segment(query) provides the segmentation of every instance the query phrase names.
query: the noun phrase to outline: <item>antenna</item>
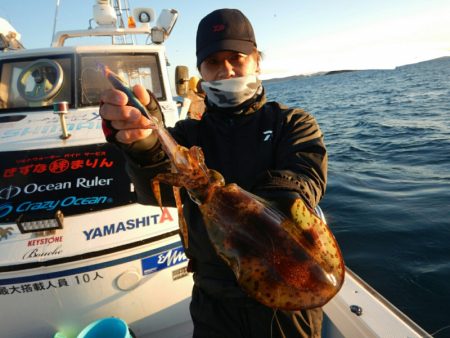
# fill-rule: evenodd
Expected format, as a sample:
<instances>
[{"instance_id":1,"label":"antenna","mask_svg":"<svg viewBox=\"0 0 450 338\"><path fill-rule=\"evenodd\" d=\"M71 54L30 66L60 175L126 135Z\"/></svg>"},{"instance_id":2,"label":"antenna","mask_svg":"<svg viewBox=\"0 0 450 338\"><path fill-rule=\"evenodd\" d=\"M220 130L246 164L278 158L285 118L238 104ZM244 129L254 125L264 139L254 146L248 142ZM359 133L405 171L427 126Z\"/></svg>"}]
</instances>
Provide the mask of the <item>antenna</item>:
<instances>
[{"instance_id":1,"label":"antenna","mask_svg":"<svg viewBox=\"0 0 450 338\"><path fill-rule=\"evenodd\" d=\"M54 21L53 30L52 39L51 44L55 36L56 30L56 26L58 14L59 10L60 0L56 0L56 5Z\"/></svg>"},{"instance_id":2,"label":"antenna","mask_svg":"<svg viewBox=\"0 0 450 338\"><path fill-rule=\"evenodd\" d=\"M121 0L113 0L113 7L116 13L117 19L117 24L118 28L124 28L125 30L126 26L125 22L129 23L130 13L130 9L128 0L124 0L124 5L122 5ZM136 40L134 36L132 34L131 36L126 35L124 36L117 37L116 35L113 39L114 43L117 42L114 40L120 38L122 44L136 44ZM131 42L129 42L129 39L131 39Z\"/></svg>"}]
</instances>

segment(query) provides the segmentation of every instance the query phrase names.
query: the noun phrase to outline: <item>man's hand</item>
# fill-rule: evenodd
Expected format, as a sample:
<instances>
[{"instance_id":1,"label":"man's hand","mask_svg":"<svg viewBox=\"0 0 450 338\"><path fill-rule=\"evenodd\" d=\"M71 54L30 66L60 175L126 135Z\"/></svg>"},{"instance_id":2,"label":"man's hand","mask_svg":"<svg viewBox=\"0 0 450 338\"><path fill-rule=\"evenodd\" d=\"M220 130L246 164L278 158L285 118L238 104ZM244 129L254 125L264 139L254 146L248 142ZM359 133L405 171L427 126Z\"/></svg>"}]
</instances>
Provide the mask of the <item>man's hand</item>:
<instances>
[{"instance_id":1,"label":"man's hand","mask_svg":"<svg viewBox=\"0 0 450 338\"><path fill-rule=\"evenodd\" d=\"M149 129L150 121L140 113L138 109L126 105L128 100L126 94L116 89L111 89L104 92L101 97L100 115L103 120L103 127L105 135L108 141L113 142L118 142L124 144L130 144L146 138L153 132ZM142 85L134 85L133 91L137 98L146 106L150 103L150 95Z\"/></svg>"}]
</instances>

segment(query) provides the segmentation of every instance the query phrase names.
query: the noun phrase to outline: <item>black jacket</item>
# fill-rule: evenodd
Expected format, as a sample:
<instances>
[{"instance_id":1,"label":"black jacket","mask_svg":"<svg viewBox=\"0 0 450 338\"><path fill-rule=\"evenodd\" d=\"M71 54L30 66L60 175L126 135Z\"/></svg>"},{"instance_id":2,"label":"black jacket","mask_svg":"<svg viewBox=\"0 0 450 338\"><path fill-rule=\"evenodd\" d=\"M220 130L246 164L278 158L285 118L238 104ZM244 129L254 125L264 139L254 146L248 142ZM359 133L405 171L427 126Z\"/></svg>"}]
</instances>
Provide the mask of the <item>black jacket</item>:
<instances>
[{"instance_id":1,"label":"black jacket","mask_svg":"<svg viewBox=\"0 0 450 338\"><path fill-rule=\"evenodd\" d=\"M227 183L235 183L244 189L269 199L276 199L277 194L283 196L291 194L299 195L312 207L316 206L324 194L327 177L327 155L323 140L323 136L314 118L309 114L300 109L290 109L275 102L265 102L264 96L259 102L242 114L235 115L216 111L207 110L201 120L181 120L172 128L167 128L179 144L188 147L195 145L200 146L203 150L208 168L217 170L223 175ZM189 237L189 247L185 253L194 261L194 269L203 277L234 280L232 273L216 254L210 243L198 206L183 194L184 214L188 225ZM136 189L139 202L145 204L156 204L150 185L151 178L159 172L169 170L170 164L158 148L140 162L147 161L147 165L139 165L137 161L129 160L127 169ZM164 205L174 205L171 190L165 188L162 192ZM148 164L148 158L153 158L152 163Z\"/></svg>"}]
</instances>

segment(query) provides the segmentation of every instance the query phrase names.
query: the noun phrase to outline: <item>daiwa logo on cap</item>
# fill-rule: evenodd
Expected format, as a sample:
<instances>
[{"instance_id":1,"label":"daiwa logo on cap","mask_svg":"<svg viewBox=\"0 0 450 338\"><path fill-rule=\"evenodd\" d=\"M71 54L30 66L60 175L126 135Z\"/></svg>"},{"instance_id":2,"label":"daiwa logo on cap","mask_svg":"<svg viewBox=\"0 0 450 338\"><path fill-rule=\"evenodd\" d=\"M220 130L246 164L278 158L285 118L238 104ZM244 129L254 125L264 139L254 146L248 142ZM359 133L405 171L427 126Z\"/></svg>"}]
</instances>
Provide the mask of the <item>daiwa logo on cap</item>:
<instances>
[{"instance_id":1,"label":"daiwa logo on cap","mask_svg":"<svg viewBox=\"0 0 450 338\"><path fill-rule=\"evenodd\" d=\"M224 30L225 29L225 25L223 24L217 24L219 25L214 25L213 28L213 32L220 32Z\"/></svg>"}]
</instances>

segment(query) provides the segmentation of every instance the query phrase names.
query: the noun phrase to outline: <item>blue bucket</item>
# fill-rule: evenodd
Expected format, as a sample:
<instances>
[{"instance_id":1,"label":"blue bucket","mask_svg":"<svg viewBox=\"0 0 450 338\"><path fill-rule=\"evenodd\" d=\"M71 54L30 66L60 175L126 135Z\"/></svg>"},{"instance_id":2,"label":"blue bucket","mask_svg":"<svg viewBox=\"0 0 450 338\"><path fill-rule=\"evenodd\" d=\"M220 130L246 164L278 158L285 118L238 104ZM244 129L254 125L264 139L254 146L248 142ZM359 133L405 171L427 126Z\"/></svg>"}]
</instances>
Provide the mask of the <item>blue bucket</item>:
<instances>
[{"instance_id":1,"label":"blue bucket","mask_svg":"<svg viewBox=\"0 0 450 338\"><path fill-rule=\"evenodd\" d=\"M132 338L128 326L125 321L119 318L109 317L111 318L106 318L100 319L90 324L81 331L77 338Z\"/></svg>"}]
</instances>

